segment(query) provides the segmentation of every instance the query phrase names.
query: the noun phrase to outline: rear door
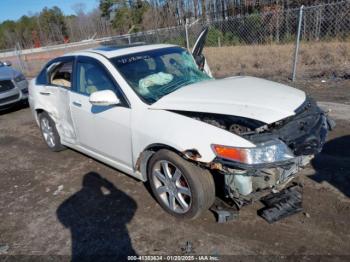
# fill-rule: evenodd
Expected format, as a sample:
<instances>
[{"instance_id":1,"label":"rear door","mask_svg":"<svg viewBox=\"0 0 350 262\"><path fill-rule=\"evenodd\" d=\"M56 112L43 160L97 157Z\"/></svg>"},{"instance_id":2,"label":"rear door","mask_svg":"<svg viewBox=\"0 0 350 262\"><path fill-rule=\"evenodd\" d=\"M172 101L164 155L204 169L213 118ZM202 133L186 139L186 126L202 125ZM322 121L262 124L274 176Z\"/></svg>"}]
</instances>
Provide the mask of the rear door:
<instances>
[{"instance_id":1,"label":"rear door","mask_svg":"<svg viewBox=\"0 0 350 262\"><path fill-rule=\"evenodd\" d=\"M41 85L37 85L38 93L43 109L49 113L54 120L61 137L61 139L69 143L75 143L76 138L69 106L69 93L72 88L73 82L73 71L74 57L61 57L50 62L41 74L45 80L45 84Z\"/></svg>"},{"instance_id":2,"label":"rear door","mask_svg":"<svg viewBox=\"0 0 350 262\"><path fill-rule=\"evenodd\" d=\"M192 54L199 68L200 69L205 72L210 76L212 77L212 74L206 59L203 54L203 50L206 42L208 31L208 27L206 27L199 35L194 45L192 50Z\"/></svg>"}]
</instances>

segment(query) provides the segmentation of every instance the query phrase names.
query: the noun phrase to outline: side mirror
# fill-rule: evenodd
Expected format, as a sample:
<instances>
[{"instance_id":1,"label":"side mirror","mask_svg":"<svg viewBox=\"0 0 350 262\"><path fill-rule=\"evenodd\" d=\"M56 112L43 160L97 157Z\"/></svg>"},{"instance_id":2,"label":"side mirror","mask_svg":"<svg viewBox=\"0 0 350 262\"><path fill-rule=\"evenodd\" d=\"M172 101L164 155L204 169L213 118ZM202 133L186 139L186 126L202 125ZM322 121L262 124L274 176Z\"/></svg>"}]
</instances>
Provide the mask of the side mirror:
<instances>
[{"instance_id":1,"label":"side mirror","mask_svg":"<svg viewBox=\"0 0 350 262\"><path fill-rule=\"evenodd\" d=\"M6 61L2 63L6 66L11 66L13 64L9 61Z\"/></svg>"},{"instance_id":2,"label":"side mirror","mask_svg":"<svg viewBox=\"0 0 350 262\"><path fill-rule=\"evenodd\" d=\"M104 90L102 91L97 91L91 94L89 98L89 102L93 105L98 106L105 106L116 105L120 104L120 101L114 92L110 90Z\"/></svg>"}]
</instances>

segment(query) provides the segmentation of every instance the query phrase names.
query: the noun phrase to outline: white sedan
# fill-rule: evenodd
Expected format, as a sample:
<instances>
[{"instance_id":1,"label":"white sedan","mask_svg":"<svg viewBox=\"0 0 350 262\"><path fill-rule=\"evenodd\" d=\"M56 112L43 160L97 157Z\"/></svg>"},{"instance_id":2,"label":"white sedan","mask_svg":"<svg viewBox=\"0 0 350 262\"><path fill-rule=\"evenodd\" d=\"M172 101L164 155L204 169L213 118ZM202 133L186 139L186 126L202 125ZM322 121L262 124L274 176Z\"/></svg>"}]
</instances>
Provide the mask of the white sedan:
<instances>
[{"instance_id":1,"label":"white sedan","mask_svg":"<svg viewBox=\"0 0 350 262\"><path fill-rule=\"evenodd\" d=\"M330 125L326 116L304 92L285 85L257 78L240 76L214 80L202 54L199 40L193 54L175 45L148 45L116 47L103 47L64 55L49 62L35 79L30 82L29 102L44 139L50 149L56 152L68 147L88 155L143 181L148 181L155 196L161 206L172 215L183 218L195 218L211 206L218 195L240 206L271 192L282 190L323 146Z\"/></svg>"}]
</instances>

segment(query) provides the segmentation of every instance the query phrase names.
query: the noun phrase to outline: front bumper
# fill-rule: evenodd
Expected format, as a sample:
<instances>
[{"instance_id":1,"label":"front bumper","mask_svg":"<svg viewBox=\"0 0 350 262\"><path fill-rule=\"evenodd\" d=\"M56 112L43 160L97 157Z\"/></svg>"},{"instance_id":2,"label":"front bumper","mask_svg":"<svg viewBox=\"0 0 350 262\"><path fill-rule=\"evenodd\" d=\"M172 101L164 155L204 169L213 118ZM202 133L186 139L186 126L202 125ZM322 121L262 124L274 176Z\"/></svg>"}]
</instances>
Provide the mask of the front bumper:
<instances>
[{"instance_id":1,"label":"front bumper","mask_svg":"<svg viewBox=\"0 0 350 262\"><path fill-rule=\"evenodd\" d=\"M243 202L258 200L271 192L278 192L287 186L289 182L295 178L299 171L309 163L313 156L321 151L326 139L327 134L334 126L322 110L318 107L314 101L308 99L296 112L295 116L270 126L267 132L250 135L245 138L255 143L272 139L281 139L293 151L295 158L283 162L254 165L250 165L229 161L222 159L214 159L216 166L224 175L226 197Z\"/></svg>"},{"instance_id":2,"label":"front bumper","mask_svg":"<svg viewBox=\"0 0 350 262\"><path fill-rule=\"evenodd\" d=\"M236 168L227 164L227 161L220 159L216 159L217 163L219 163L218 170L224 175L225 196L238 202L250 202L255 201L273 192L277 192L283 189L297 176L298 172L306 166L310 162L314 155L308 155L306 156L300 156L283 163L272 163L264 166L260 165L254 168L251 165L248 169Z\"/></svg>"},{"instance_id":3,"label":"front bumper","mask_svg":"<svg viewBox=\"0 0 350 262\"><path fill-rule=\"evenodd\" d=\"M0 107L4 107L9 106L18 102L23 101L28 99L28 84L27 80L22 81L20 82L16 82L12 80L11 80L13 87L9 90L1 92L0 90Z\"/></svg>"}]
</instances>

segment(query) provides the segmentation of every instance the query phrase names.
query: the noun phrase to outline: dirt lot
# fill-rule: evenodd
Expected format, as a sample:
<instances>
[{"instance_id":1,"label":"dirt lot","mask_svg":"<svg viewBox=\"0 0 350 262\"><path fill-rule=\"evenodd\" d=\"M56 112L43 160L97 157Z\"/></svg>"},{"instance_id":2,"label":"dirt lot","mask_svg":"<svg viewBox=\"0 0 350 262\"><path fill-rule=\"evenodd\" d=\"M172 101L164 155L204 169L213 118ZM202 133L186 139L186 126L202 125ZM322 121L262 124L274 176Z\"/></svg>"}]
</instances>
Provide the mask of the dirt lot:
<instances>
[{"instance_id":1,"label":"dirt lot","mask_svg":"<svg viewBox=\"0 0 350 262\"><path fill-rule=\"evenodd\" d=\"M82 154L69 149L58 153L53 153L48 150L41 137L28 108L19 108L1 113L0 118L0 253L14 255L65 255L58 258L67 259L82 252L86 254L106 253L111 255L186 254L184 250L187 241L191 241L193 249L190 254L235 255L350 255L350 105L349 91L350 81L328 83L320 87L320 82L300 84L317 98L331 103L322 104L333 108L332 114L337 120L337 128L331 134L323 152L313 160L312 164L302 171L300 178L304 184L304 213L300 213L270 225L257 216L256 212L261 206L260 202L246 207L241 211L239 220L223 224L217 224L212 214L208 211L196 221L180 221L166 214L157 204L142 183ZM340 261L350 257L338 257Z\"/></svg>"}]
</instances>

